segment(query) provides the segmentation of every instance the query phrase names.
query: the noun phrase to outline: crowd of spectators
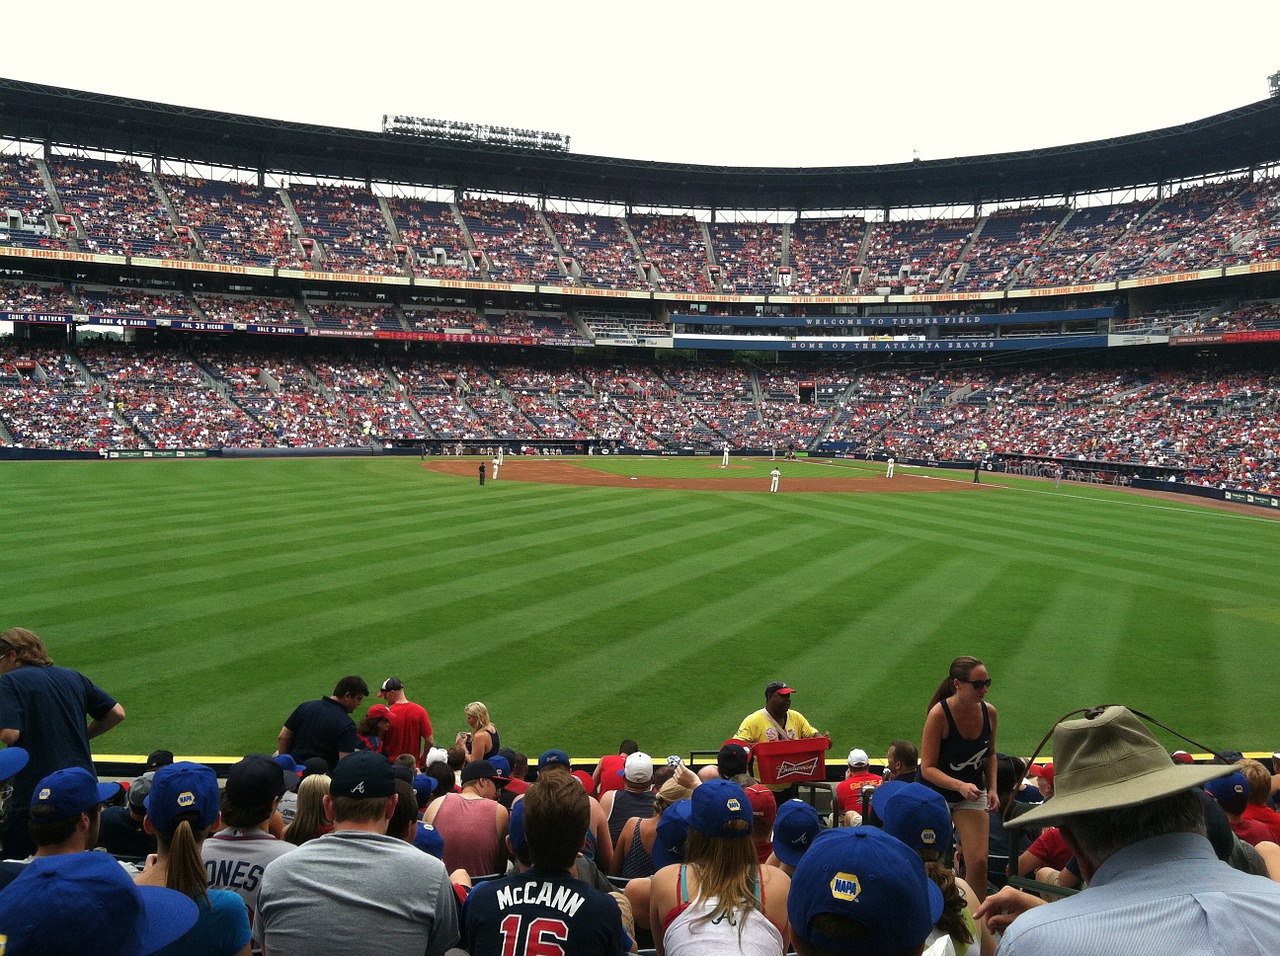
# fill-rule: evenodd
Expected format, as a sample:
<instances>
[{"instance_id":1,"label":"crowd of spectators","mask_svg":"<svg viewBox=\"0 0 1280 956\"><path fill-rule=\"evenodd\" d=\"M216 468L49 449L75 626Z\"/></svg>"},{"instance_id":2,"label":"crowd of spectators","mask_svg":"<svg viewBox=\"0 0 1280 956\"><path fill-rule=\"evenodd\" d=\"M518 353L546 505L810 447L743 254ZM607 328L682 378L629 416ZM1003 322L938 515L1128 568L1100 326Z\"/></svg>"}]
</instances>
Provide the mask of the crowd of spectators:
<instances>
[{"instance_id":1,"label":"crowd of spectators","mask_svg":"<svg viewBox=\"0 0 1280 956\"><path fill-rule=\"evenodd\" d=\"M875 223L870 226L865 257L860 264L859 294L868 294L882 289L894 293L935 293L943 290L949 283L959 265L961 255L977 224L975 219L927 219Z\"/></svg>"},{"instance_id":2,"label":"crowd of spectators","mask_svg":"<svg viewBox=\"0 0 1280 956\"><path fill-rule=\"evenodd\" d=\"M1068 213L1062 207L1020 207L999 210L986 217L976 238L967 252L962 276L950 286L951 291L984 291L1006 288L1015 274Z\"/></svg>"},{"instance_id":3,"label":"crowd of spectators","mask_svg":"<svg viewBox=\"0 0 1280 956\"><path fill-rule=\"evenodd\" d=\"M74 296L64 285L38 282L17 282L6 280L0 283L0 311L45 314L68 314L78 311Z\"/></svg>"},{"instance_id":4,"label":"crowd of spectators","mask_svg":"<svg viewBox=\"0 0 1280 956\"><path fill-rule=\"evenodd\" d=\"M19 221L17 228L11 228L8 220L0 221L0 244L31 248L66 249L66 241L59 235L53 207L41 178L36 161L30 157L0 157L0 212L9 211L17 213Z\"/></svg>"},{"instance_id":5,"label":"crowd of spectators","mask_svg":"<svg viewBox=\"0 0 1280 956\"><path fill-rule=\"evenodd\" d=\"M414 276L461 280L481 278L479 267L468 257L466 240L450 205L444 202L407 197L393 197L386 200L399 240L413 252L411 258Z\"/></svg>"},{"instance_id":6,"label":"crowd of spectators","mask_svg":"<svg viewBox=\"0 0 1280 956\"><path fill-rule=\"evenodd\" d=\"M782 254L782 228L773 223L714 223L709 228L715 262L719 269L719 291L732 294L761 295L772 293L778 286L778 270L781 266Z\"/></svg>"},{"instance_id":7,"label":"crowd of spectators","mask_svg":"<svg viewBox=\"0 0 1280 956\"><path fill-rule=\"evenodd\" d=\"M195 352L98 340L82 343L73 354L11 342L0 355L0 386L7 388L3 422L14 443L95 449L109 438L125 447L216 447L220 445L361 445L372 441L497 438L522 441L603 439L649 448L677 445L820 448L933 460L1007 456L1156 468L1185 482L1280 492L1280 375L1255 371L1152 369L1102 370L1076 365L1005 371L980 366L954 371L779 367L758 371L739 365L606 363L570 367L547 361L485 363L464 357L378 361L377 355L254 353L202 346ZM1267 301L1239 307L1280 324L1280 308Z\"/></svg>"},{"instance_id":8,"label":"crowd of spectators","mask_svg":"<svg viewBox=\"0 0 1280 956\"><path fill-rule=\"evenodd\" d=\"M314 325L321 329L342 329L360 331L372 331L376 329L399 331L404 329L393 306L358 305L330 302L311 301L307 303L307 311Z\"/></svg>"},{"instance_id":9,"label":"crowd of spectators","mask_svg":"<svg viewBox=\"0 0 1280 956\"><path fill-rule=\"evenodd\" d=\"M621 220L611 217L548 211L546 216L565 254L573 260L578 270L577 278L583 285L622 289L647 289L651 286L641 277L635 248Z\"/></svg>"},{"instance_id":10,"label":"crowd of spectators","mask_svg":"<svg viewBox=\"0 0 1280 956\"><path fill-rule=\"evenodd\" d=\"M298 243L278 190L236 181L215 181L186 176L162 174L159 178L182 227L197 236L199 254L202 261L261 267L298 268L304 266L302 247Z\"/></svg>"},{"instance_id":11,"label":"crowd of spectators","mask_svg":"<svg viewBox=\"0 0 1280 956\"><path fill-rule=\"evenodd\" d=\"M523 203L486 199L466 198L458 204L473 243L483 254L489 279L503 282L564 284L565 277L552 239L538 210Z\"/></svg>"},{"instance_id":12,"label":"crowd of spectators","mask_svg":"<svg viewBox=\"0 0 1280 956\"><path fill-rule=\"evenodd\" d=\"M189 318L193 312L188 300L182 293L109 287L101 289L81 288L79 296L83 312L92 317L100 316L104 317Z\"/></svg>"},{"instance_id":13,"label":"crowd of spectators","mask_svg":"<svg viewBox=\"0 0 1280 956\"><path fill-rule=\"evenodd\" d=\"M642 255L642 264L648 262L653 270L646 278L658 288L670 291L710 292L715 291L710 282L706 245L701 224L688 215L633 214L627 218Z\"/></svg>"},{"instance_id":14,"label":"crowd of spectators","mask_svg":"<svg viewBox=\"0 0 1280 956\"><path fill-rule=\"evenodd\" d=\"M215 295L196 293L194 297L197 305L207 321L215 322L251 324L277 326L302 326L293 302L288 299Z\"/></svg>"},{"instance_id":15,"label":"crowd of spectators","mask_svg":"<svg viewBox=\"0 0 1280 956\"><path fill-rule=\"evenodd\" d=\"M146 171L134 162L57 156L0 158L0 206L17 212L24 227L0 230L0 243L62 249L71 235L81 251L281 268L300 267L342 272L553 284L579 284L606 288L750 294L924 293L1073 285L1242 264L1271 258L1280 243L1280 177L1235 178L1183 187L1159 198L1069 211L1057 206L999 209L981 218L907 220L867 224L861 218L799 219L792 223L702 223L689 215L639 213L618 217L541 210L527 202L467 197L456 203L401 197L382 199L364 187L295 184L284 189ZM42 173L46 168L57 195L47 194Z\"/></svg>"},{"instance_id":16,"label":"crowd of spectators","mask_svg":"<svg viewBox=\"0 0 1280 956\"><path fill-rule=\"evenodd\" d=\"M135 162L113 162L59 156L48 161L48 168L66 213L78 223L81 251L117 255L132 255L169 259L189 258L189 247L180 242L155 186Z\"/></svg>"},{"instance_id":17,"label":"crowd of spectators","mask_svg":"<svg viewBox=\"0 0 1280 956\"><path fill-rule=\"evenodd\" d=\"M801 295L835 295L848 293L851 270L858 262L867 223L861 218L846 217L831 219L800 219L790 226L787 266L790 270L789 279L779 283L780 291Z\"/></svg>"},{"instance_id":18,"label":"crowd of spectators","mask_svg":"<svg viewBox=\"0 0 1280 956\"><path fill-rule=\"evenodd\" d=\"M288 190L304 235L319 246L312 253L313 267L335 272L381 275L404 274L406 266L397 260L378 199L367 189L311 184L292 184Z\"/></svg>"}]
</instances>

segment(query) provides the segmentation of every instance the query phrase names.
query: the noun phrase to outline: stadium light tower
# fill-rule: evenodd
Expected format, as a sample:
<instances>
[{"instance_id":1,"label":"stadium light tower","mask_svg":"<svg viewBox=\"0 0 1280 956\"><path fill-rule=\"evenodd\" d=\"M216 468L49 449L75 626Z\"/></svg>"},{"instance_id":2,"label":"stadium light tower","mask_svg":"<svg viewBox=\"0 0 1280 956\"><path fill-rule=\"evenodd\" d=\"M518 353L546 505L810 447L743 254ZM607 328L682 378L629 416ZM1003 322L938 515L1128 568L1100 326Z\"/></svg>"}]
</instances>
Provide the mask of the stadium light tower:
<instances>
[{"instance_id":1,"label":"stadium light tower","mask_svg":"<svg viewBox=\"0 0 1280 956\"><path fill-rule=\"evenodd\" d=\"M1271 98L1280 98L1280 72L1276 72L1268 77L1269 89Z\"/></svg>"}]
</instances>

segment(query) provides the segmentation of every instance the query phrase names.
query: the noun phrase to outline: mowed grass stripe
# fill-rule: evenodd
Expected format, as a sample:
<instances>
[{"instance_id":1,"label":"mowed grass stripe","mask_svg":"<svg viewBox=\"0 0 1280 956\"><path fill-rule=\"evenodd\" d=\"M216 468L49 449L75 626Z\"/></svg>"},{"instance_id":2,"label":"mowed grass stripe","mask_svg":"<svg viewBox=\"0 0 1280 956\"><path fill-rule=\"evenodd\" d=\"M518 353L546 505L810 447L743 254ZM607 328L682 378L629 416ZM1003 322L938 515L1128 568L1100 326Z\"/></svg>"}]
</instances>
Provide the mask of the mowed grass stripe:
<instances>
[{"instance_id":1,"label":"mowed grass stripe","mask_svg":"<svg viewBox=\"0 0 1280 956\"><path fill-rule=\"evenodd\" d=\"M777 675L803 686L796 705L820 726L837 732L836 748L884 746L879 734L917 735L924 702L952 655L976 652L991 662L1005 746L1032 746L1052 718L1042 689L1047 667L1068 706L1121 684L1143 699L1177 699L1196 688L1194 640L1211 658L1202 687L1215 689L1225 733L1263 737L1257 715L1225 693L1221 675L1243 673L1280 645L1280 607L1264 569L1274 565L1276 525L1195 509L1138 509L1104 488L1062 497L993 489L950 495L779 495L572 488L499 481L485 486L423 471L416 460L108 464L86 469L24 465L5 469L11 493L0 512L23 538L0 562L11 591L10 620L46 634L60 662L83 668L127 703L131 718L108 740L112 751L165 745L196 752L269 747L281 719L298 700L325 692L349 668L375 681L392 672L405 678L442 728L461 729L460 707L472 698L490 702L506 738L536 748L549 736L573 751L608 752L622 735L653 734L652 748L680 750L723 738L759 701L763 681Z\"/></svg>"}]
</instances>

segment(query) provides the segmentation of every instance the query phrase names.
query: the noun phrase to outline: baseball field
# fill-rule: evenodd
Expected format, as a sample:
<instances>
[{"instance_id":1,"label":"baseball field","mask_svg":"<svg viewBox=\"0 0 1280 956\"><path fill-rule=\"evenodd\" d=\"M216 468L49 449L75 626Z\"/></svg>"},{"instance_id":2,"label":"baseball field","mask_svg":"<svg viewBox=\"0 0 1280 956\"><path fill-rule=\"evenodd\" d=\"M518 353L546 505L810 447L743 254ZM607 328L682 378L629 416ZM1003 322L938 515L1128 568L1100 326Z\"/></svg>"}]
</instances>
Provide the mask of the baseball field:
<instances>
[{"instance_id":1,"label":"baseball field","mask_svg":"<svg viewBox=\"0 0 1280 956\"><path fill-rule=\"evenodd\" d=\"M123 702L129 719L95 744L102 754L138 754L163 746L185 755L233 755L272 748L282 720L299 701L329 692L338 677L357 672L372 685L396 675L431 715L438 739L451 743L467 701L484 700L506 744L533 754L554 745L593 758L632 736L652 755L714 748L760 705L765 682L781 678L795 687L794 707L833 737L832 758L857 745L879 757L894 737L918 740L927 699L955 655L976 654L991 670L1000 750L1027 754L1062 712L1099 703L1128 703L1210 747L1270 751L1280 745L1273 686L1280 669L1280 523L1264 514L1231 512L1098 487L999 476L900 469L891 483L870 463L783 462L780 493L768 494L769 461L703 459L506 460L498 480L477 485L478 461L411 458L14 463L0 467L4 626L25 625L44 637L55 662L81 670Z\"/></svg>"}]
</instances>

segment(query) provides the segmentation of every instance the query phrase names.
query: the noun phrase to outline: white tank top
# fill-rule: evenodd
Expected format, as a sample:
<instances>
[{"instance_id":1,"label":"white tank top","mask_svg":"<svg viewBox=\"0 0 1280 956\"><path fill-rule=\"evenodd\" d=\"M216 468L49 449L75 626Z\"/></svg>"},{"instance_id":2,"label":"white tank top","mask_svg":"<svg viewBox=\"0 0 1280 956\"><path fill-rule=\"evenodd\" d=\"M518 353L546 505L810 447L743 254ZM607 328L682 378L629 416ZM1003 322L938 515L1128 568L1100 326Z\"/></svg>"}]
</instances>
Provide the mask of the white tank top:
<instances>
[{"instance_id":1,"label":"white tank top","mask_svg":"<svg viewBox=\"0 0 1280 956\"><path fill-rule=\"evenodd\" d=\"M752 909L738 915L734 922L724 919L714 921L700 918L714 909L714 901L698 901L687 904L668 925L663 937L664 948L668 956L738 956L781 956L785 951L784 939L778 928L758 910Z\"/></svg>"}]
</instances>

